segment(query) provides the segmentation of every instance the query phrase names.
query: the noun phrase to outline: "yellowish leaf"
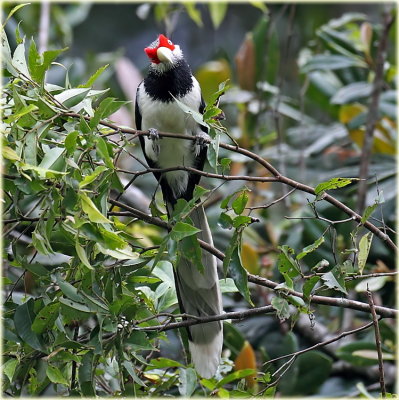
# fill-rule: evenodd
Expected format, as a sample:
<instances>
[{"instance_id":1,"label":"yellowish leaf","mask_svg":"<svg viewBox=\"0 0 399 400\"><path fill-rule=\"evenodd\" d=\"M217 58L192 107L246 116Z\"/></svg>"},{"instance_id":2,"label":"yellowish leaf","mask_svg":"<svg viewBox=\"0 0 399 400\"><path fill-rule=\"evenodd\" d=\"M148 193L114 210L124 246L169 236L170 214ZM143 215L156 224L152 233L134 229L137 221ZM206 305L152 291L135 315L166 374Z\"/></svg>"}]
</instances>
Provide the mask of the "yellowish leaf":
<instances>
[{"instance_id":1,"label":"yellowish leaf","mask_svg":"<svg viewBox=\"0 0 399 400\"><path fill-rule=\"evenodd\" d=\"M12 148L7 146L3 146L2 149L2 156L7 159L14 161L19 161L20 159L20 157L18 155Z\"/></svg>"},{"instance_id":2,"label":"yellowish leaf","mask_svg":"<svg viewBox=\"0 0 399 400\"><path fill-rule=\"evenodd\" d=\"M250 369L257 370L256 361L256 356L254 351L251 345L248 341L245 341L243 346L240 352L237 357L234 361L234 369L237 370ZM245 377L246 382L249 387L254 387L256 384L256 374Z\"/></svg>"},{"instance_id":3,"label":"yellowish leaf","mask_svg":"<svg viewBox=\"0 0 399 400\"><path fill-rule=\"evenodd\" d=\"M259 270L259 256L257 251L248 243L244 242L241 247L241 254L242 264L246 270L252 274L258 274Z\"/></svg>"},{"instance_id":4,"label":"yellowish leaf","mask_svg":"<svg viewBox=\"0 0 399 400\"><path fill-rule=\"evenodd\" d=\"M237 75L240 87L245 90L253 91L255 89L256 81L256 63L255 48L252 36L249 32L246 36L237 53L235 57L235 61L237 69Z\"/></svg>"}]
</instances>

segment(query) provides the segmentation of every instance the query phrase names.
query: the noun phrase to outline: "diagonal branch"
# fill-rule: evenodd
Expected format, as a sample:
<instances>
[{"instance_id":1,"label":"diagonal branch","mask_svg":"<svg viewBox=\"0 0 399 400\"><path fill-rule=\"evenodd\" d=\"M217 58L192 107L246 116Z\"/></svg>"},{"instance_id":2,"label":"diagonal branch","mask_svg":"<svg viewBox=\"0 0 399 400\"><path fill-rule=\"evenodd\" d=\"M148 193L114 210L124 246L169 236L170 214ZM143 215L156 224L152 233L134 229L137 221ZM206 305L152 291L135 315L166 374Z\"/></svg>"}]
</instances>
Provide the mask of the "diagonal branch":
<instances>
[{"instance_id":1,"label":"diagonal branch","mask_svg":"<svg viewBox=\"0 0 399 400\"><path fill-rule=\"evenodd\" d=\"M357 301L344 298L339 298L320 296L311 296L310 302L316 304L321 304L352 309L359 311L370 313L370 307L368 304ZM140 219L146 222L160 227L166 229L171 229L171 226L166 222L158 218L153 217L141 211L128 206L121 202L109 198L110 203L128 211L131 212L132 216ZM274 290L279 284L269 280L252 274L248 274L248 281ZM202 248L215 256L219 259L223 261L225 256L224 253L207 243L199 239L197 240ZM397 310L379 306L375 306L376 313L383 317L396 318L397 314ZM284 289L288 294L304 298L303 294L289 289Z\"/></svg>"},{"instance_id":2,"label":"diagonal branch","mask_svg":"<svg viewBox=\"0 0 399 400\"><path fill-rule=\"evenodd\" d=\"M358 328L348 331L343 332L336 336L328 340L321 342L302 350L292 353L281 356L270 360L264 363L264 365L266 365L279 360L290 357L296 357L302 354L316 349L320 347L323 347L327 345L337 341L345 337L367 329L373 325L373 321Z\"/></svg>"},{"instance_id":3,"label":"diagonal branch","mask_svg":"<svg viewBox=\"0 0 399 400\"><path fill-rule=\"evenodd\" d=\"M287 185L302 191L316 196L314 188L289 178L283 175L272 165L260 156L250 151L240 147L223 143L219 143L219 147L223 148L230 151L241 154L251 159L261 165L275 177L276 181ZM133 136L129 139L132 140L140 136L149 136L149 132L137 130L130 128L120 127L108 121L100 120L99 124L113 129L115 132L102 136L112 135L117 132L120 133L130 134ZM361 223L362 216L357 213L347 206L332 196L326 193L320 198L340 209L349 216L353 218L356 222ZM374 234L389 246L392 250L396 251L397 247L387 234L378 229L375 225L368 221L364 221L363 226ZM189 140L194 141L197 139L193 136L163 132L158 132L160 137L177 138L184 140ZM76 118L82 117L89 121L92 118L71 112L63 112L63 115Z\"/></svg>"}]
</instances>

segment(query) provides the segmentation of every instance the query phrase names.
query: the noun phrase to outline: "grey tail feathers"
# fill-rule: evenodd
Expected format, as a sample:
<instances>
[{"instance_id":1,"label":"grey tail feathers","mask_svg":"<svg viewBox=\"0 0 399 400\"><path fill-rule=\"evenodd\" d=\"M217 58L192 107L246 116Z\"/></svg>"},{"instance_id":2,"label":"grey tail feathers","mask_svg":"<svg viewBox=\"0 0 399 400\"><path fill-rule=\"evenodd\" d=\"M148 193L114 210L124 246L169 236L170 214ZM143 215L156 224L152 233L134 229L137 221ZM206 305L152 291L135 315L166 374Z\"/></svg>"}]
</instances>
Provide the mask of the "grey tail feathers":
<instances>
[{"instance_id":1,"label":"grey tail feathers","mask_svg":"<svg viewBox=\"0 0 399 400\"><path fill-rule=\"evenodd\" d=\"M202 253L202 263L204 267L204 273L200 273L195 265L185 258L181 256L175 272L176 287L178 295L181 311L188 314L201 317L221 314L223 310L217 270L216 258L211 254L203 250ZM221 321L216 321L203 324L195 325L188 327L189 347L193 363L198 373L204 378L211 378L215 373L220 363L221 352L223 343L223 326ZM212 237L203 206L196 207L190 214L194 226L202 230L197 235L198 238L212 245L213 245Z\"/></svg>"}]
</instances>

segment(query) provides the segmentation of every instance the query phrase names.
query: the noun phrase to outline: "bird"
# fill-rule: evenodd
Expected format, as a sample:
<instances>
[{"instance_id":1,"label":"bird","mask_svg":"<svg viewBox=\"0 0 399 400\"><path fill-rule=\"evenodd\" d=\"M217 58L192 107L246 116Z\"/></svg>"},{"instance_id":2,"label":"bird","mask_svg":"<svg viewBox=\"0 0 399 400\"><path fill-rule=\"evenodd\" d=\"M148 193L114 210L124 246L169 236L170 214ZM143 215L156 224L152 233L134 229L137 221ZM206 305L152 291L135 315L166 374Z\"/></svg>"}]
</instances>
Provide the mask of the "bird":
<instances>
[{"instance_id":1,"label":"bird","mask_svg":"<svg viewBox=\"0 0 399 400\"><path fill-rule=\"evenodd\" d=\"M144 49L150 63L147 74L137 88L135 110L136 130L149 130L149 137L139 136L142 150L149 168L163 169L184 166L203 171L209 139L207 126L197 123L191 115L183 111L176 100L203 115L206 106L197 80L193 75L180 47L164 35L160 33L156 40ZM187 314L204 317L223 314L223 309L215 256L202 250L202 262L204 269L201 273L195 264L182 256L178 258L174 271L175 284L180 311ZM191 358L197 373L204 378L214 377L220 363L223 343L223 326L220 320L201 324L193 325L187 328ZM190 201L193 197L195 186L199 184L200 175L184 170L175 170L161 173L157 171L153 173L161 188L168 215L170 217L179 199ZM197 203L190 215L193 225L199 229L198 238L213 246L212 236L203 206ZM177 138L159 137L159 131L194 136L196 140L186 140Z\"/></svg>"}]
</instances>

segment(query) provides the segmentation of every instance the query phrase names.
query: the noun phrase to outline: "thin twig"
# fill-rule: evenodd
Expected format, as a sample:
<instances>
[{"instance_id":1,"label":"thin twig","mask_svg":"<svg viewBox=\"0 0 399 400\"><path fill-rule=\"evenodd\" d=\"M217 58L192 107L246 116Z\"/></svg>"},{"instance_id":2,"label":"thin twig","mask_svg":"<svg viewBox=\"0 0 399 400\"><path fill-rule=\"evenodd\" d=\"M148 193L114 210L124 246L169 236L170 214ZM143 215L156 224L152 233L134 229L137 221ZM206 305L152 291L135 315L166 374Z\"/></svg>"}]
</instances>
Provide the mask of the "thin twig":
<instances>
[{"instance_id":1,"label":"thin twig","mask_svg":"<svg viewBox=\"0 0 399 400\"><path fill-rule=\"evenodd\" d=\"M386 398L386 391L384 375L384 369L382 353L381 344L381 338L377 316L374 303L373 296L367 285L367 295L371 313L372 317L372 324L374 325L375 337L376 346L378 358L379 372L379 378L381 393L382 398Z\"/></svg>"},{"instance_id":2,"label":"thin twig","mask_svg":"<svg viewBox=\"0 0 399 400\"><path fill-rule=\"evenodd\" d=\"M296 191L296 188L293 188L282 196L275 200L265 205L261 206L246 207L245 209L252 210L262 209L266 209L274 205L283 200L295 191Z\"/></svg>"},{"instance_id":3,"label":"thin twig","mask_svg":"<svg viewBox=\"0 0 399 400\"><path fill-rule=\"evenodd\" d=\"M344 298L339 298L320 296L313 296L310 299L311 303L329 305L338 307L349 308L364 312L370 312L370 308L368 304L357 301ZM143 212L126 205L121 202L109 199L110 203L115 205L132 213L133 216L151 224L170 230L171 226L166 222L158 218L155 218ZM250 274L248 274L248 281L274 290L279 284L264 278ZM205 250L216 256L219 259L223 261L225 256L224 253L207 243L199 239L198 240L200 246ZM396 318L397 314L397 310L380 306L375 307L377 313L383 317ZM289 289L285 289L289 294L303 298L303 294Z\"/></svg>"},{"instance_id":4,"label":"thin twig","mask_svg":"<svg viewBox=\"0 0 399 400\"><path fill-rule=\"evenodd\" d=\"M295 357L295 358L302 354L316 349L320 347L323 347L327 345L337 341L343 338L344 337L354 334L363 330L367 329L373 325L373 321L361 327L348 331L343 332L335 337L325 341L316 344L312 346L302 350L288 354L269 360L262 365L266 365L279 360L290 357Z\"/></svg>"}]
</instances>

